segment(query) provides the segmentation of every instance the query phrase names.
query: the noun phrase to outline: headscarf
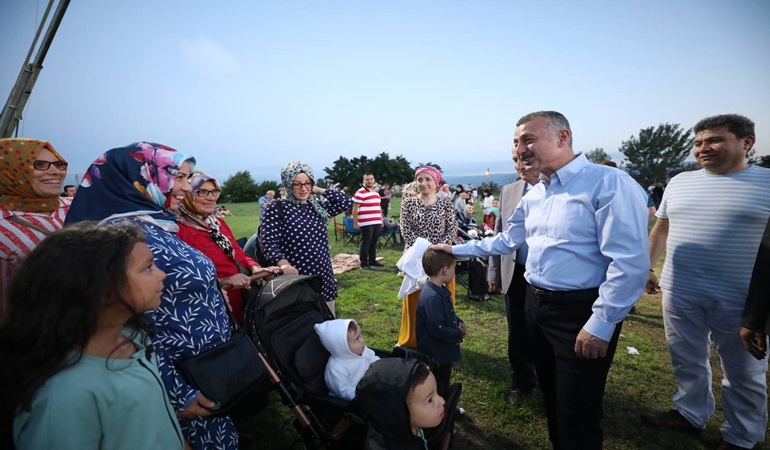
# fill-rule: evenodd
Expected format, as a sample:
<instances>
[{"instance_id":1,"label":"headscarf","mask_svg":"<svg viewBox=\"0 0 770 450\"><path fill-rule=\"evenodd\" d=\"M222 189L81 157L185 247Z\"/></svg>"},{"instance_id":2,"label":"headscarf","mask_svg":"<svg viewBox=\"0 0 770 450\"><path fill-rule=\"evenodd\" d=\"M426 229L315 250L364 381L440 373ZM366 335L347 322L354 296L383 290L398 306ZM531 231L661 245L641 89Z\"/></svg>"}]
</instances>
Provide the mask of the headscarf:
<instances>
[{"instance_id":1,"label":"headscarf","mask_svg":"<svg viewBox=\"0 0 770 450\"><path fill-rule=\"evenodd\" d=\"M149 215L157 221L169 223L176 227L175 215L166 211L168 196L172 190L179 167L186 161L194 168L195 159L172 148L155 143L139 142L120 148L109 150L92 163L82 180L76 197L73 201L64 224L90 220L100 221L112 217L143 215Z\"/></svg>"},{"instance_id":2,"label":"headscarf","mask_svg":"<svg viewBox=\"0 0 770 450\"><path fill-rule=\"evenodd\" d=\"M319 198L311 193L306 201L297 200L294 194L291 185L297 175L304 172L310 179L314 181L312 169L306 163L299 161L293 161L286 164L281 171L281 178L287 192L286 199L287 200L297 204L306 203L310 203L316 213L321 217L326 225L333 219L321 204L327 201L324 197Z\"/></svg>"},{"instance_id":3,"label":"headscarf","mask_svg":"<svg viewBox=\"0 0 770 450\"><path fill-rule=\"evenodd\" d=\"M443 183L443 176L439 170L432 166L422 166L417 168L415 172L415 178L421 173L425 173L432 177L436 184L437 188L437 193Z\"/></svg>"},{"instance_id":4,"label":"headscarf","mask_svg":"<svg viewBox=\"0 0 770 450\"><path fill-rule=\"evenodd\" d=\"M192 188L192 192L186 194L183 202L177 212L178 219L193 228L209 232L211 238L216 245L230 258L235 262L235 251L231 242L220 230L220 222L214 213L209 214L205 214L197 208L194 202L195 197L200 188L205 182L210 181L215 185L215 189L222 190L216 179L202 172L195 172L189 180Z\"/></svg>"},{"instance_id":5,"label":"headscarf","mask_svg":"<svg viewBox=\"0 0 770 450\"><path fill-rule=\"evenodd\" d=\"M33 164L43 149L48 149L60 161L66 161L53 147L49 142L23 138L5 138L0 140L0 182L0 209L29 212L52 212L59 208L59 196L49 198L41 197L33 190L31 185L34 168Z\"/></svg>"}]
</instances>

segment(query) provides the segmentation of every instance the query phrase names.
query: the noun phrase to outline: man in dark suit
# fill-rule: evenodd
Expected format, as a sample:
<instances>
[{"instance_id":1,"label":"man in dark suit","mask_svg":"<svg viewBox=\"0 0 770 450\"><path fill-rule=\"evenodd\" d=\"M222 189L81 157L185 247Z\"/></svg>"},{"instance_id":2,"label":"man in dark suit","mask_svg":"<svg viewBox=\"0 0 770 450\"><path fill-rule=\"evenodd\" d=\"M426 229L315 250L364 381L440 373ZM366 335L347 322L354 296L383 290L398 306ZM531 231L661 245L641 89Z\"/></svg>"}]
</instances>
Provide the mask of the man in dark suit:
<instances>
[{"instance_id":1,"label":"man in dark suit","mask_svg":"<svg viewBox=\"0 0 770 450\"><path fill-rule=\"evenodd\" d=\"M754 357L760 360L765 359L767 352L767 337L770 333L770 219L764 232L754 266L746 302L744 308L739 335L743 345Z\"/></svg>"},{"instance_id":2,"label":"man in dark suit","mask_svg":"<svg viewBox=\"0 0 770 450\"><path fill-rule=\"evenodd\" d=\"M525 243L521 248L509 255L489 257L488 280L492 292L501 289L505 296L505 301L508 330L508 355L511 372L511 389L507 395L508 403L519 408L525 398L537 384L531 346L527 343L526 325L524 311L527 284L524 278L526 256L528 249ZM539 180L540 172L533 170L526 170L518 161L518 155L514 154L513 159L520 177L516 182L504 186L501 191L499 216L495 226L495 234L501 232L505 222L513 213L520 200Z\"/></svg>"}]
</instances>

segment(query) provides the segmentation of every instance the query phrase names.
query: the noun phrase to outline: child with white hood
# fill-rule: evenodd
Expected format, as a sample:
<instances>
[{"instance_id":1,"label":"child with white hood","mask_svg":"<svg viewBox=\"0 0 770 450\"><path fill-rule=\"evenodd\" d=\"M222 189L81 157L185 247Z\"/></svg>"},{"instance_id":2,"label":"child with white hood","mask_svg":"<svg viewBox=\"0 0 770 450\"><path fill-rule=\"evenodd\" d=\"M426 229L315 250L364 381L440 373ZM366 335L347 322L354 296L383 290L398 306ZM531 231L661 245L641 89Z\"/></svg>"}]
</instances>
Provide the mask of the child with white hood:
<instances>
[{"instance_id":1,"label":"child with white hood","mask_svg":"<svg viewBox=\"0 0 770 450\"><path fill-rule=\"evenodd\" d=\"M357 384L364 375L371 364L379 359L372 350L365 346L365 342L361 332L361 328L353 319L336 319L317 324L314 327L323 345L331 355L327 364L324 375L325 381L332 395L351 401L355 396Z\"/></svg>"}]
</instances>

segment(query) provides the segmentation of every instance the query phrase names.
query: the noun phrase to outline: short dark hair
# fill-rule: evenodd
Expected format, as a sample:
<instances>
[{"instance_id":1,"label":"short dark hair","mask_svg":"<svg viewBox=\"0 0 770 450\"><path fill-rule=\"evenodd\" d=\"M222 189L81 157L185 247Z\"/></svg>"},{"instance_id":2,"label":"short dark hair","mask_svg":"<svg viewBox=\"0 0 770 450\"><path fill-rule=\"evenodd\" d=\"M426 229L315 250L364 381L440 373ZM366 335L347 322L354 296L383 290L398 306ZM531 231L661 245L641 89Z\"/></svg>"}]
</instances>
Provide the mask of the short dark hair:
<instances>
[{"instance_id":1,"label":"short dark hair","mask_svg":"<svg viewBox=\"0 0 770 450\"><path fill-rule=\"evenodd\" d=\"M429 374L431 373L429 367L424 363L420 363L415 366L410 378L410 382L409 393L413 392L416 388L427 380Z\"/></svg>"},{"instance_id":2,"label":"short dark hair","mask_svg":"<svg viewBox=\"0 0 770 450\"><path fill-rule=\"evenodd\" d=\"M736 114L723 114L704 118L697 123L694 128L694 133L696 134L704 130L722 126L726 126L728 131L740 139L750 136L755 136L755 126L754 122L744 116Z\"/></svg>"},{"instance_id":3,"label":"short dark hair","mask_svg":"<svg viewBox=\"0 0 770 450\"><path fill-rule=\"evenodd\" d=\"M599 164L603 165L617 168L617 164L614 161L610 160L604 160Z\"/></svg>"},{"instance_id":4,"label":"short dark hair","mask_svg":"<svg viewBox=\"0 0 770 450\"><path fill-rule=\"evenodd\" d=\"M76 187L75 185L65 185L61 194L59 195L62 197L67 197L67 191L69 188Z\"/></svg>"},{"instance_id":5,"label":"short dark hair","mask_svg":"<svg viewBox=\"0 0 770 450\"><path fill-rule=\"evenodd\" d=\"M432 277L438 275L442 268L454 266L456 259L452 254L442 251L437 251L429 248L424 252L422 259L422 265L425 272L429 277Z\"/></svg>"},{"instance_id":6,"label":"short dark hair","mask_svg":"<svg viewBox=\"0 0 770 450\"><path fill-rule=\"evenodd\" d=\"M536 112L530 113L520 118L516 123L516 127L541 117L547 119L552 135L563 129L570 131L569 145L572 147L573 142L571 129L567 118L562 114L556 111L540 111Z\"/></svg>"}]
</instances>

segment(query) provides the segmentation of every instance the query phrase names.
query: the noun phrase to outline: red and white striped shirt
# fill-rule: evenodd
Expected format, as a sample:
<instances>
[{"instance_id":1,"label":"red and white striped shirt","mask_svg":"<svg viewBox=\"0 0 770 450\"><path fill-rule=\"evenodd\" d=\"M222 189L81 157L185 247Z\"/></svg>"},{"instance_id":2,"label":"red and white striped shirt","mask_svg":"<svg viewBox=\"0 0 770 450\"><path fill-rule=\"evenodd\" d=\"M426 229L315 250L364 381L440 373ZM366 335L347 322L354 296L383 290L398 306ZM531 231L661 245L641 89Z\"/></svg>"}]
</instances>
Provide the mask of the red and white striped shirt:
<instances>
[{"instance_id":1,"label":"red and white striped shirt","mask_svg":"<svg viewBox=\"0 0 770 450\"><path fill-rule=\"evenodd\" d=\"M40 231L32 229L22 224L7 220L14 215L15 216L51 232L63 228L65 218L70 206L71 198L59 197L59 209L49 213L35 213L16 211L2 210L2 218L0 218L0 322L3 318L7 300L6 291L14 272L21 263L25 256L31 252L47 235Z\"/></svg>"},{"instance_id":2,"label":"red and white striped shirt","mask_svg":"<svg viewBox=\"0 0 770 450\"><path fill-rule=\"evenodd\" d=\"M361 187L352 198L355 203L360 205L357 212L358 218L359 227L374 225L382 225L382 213L379 194L376 190L370 190L365 187Z\"/></svg>"}]
</instances>

